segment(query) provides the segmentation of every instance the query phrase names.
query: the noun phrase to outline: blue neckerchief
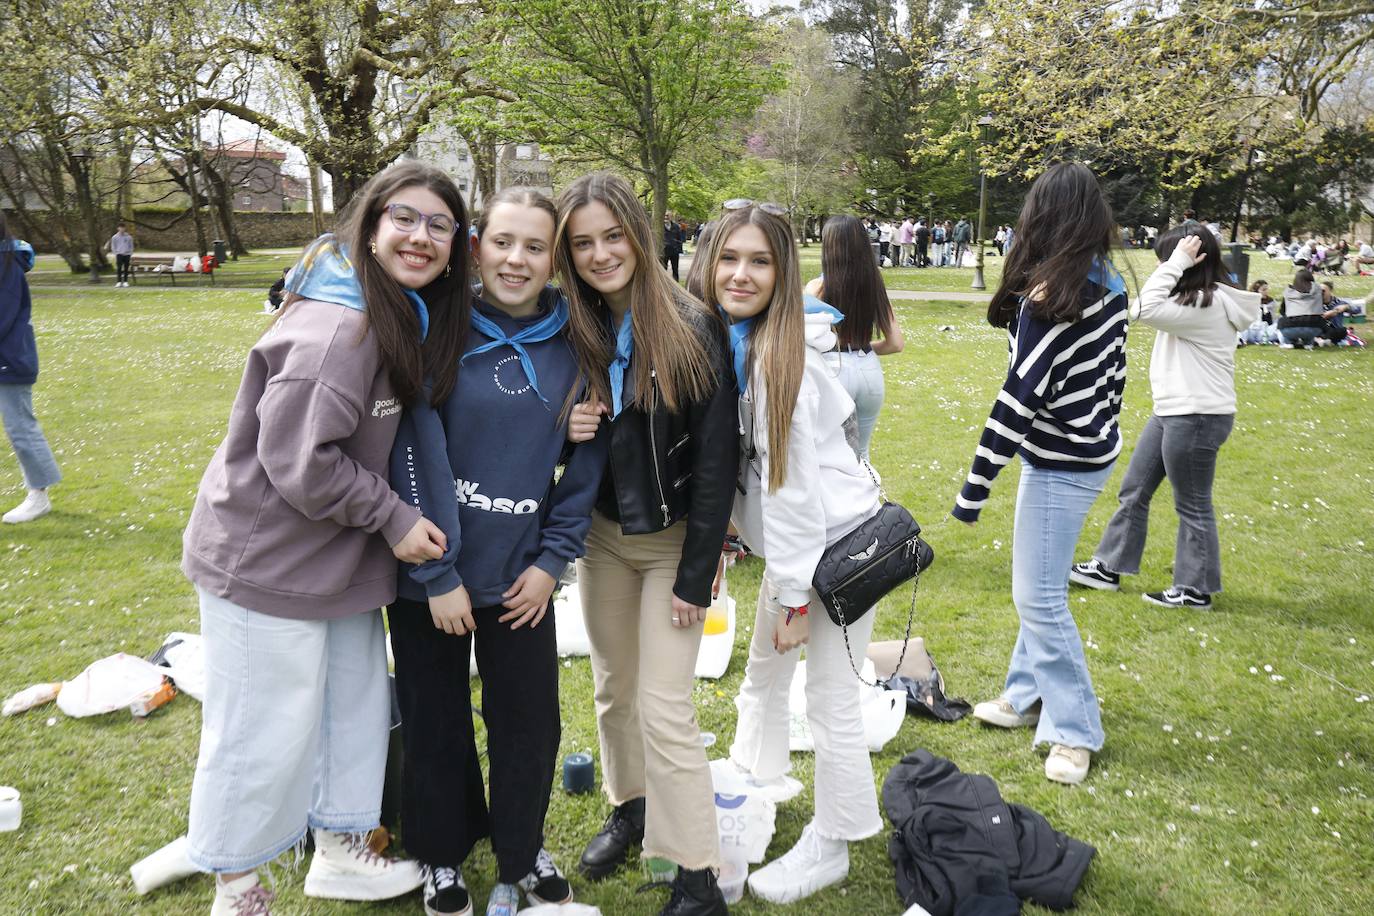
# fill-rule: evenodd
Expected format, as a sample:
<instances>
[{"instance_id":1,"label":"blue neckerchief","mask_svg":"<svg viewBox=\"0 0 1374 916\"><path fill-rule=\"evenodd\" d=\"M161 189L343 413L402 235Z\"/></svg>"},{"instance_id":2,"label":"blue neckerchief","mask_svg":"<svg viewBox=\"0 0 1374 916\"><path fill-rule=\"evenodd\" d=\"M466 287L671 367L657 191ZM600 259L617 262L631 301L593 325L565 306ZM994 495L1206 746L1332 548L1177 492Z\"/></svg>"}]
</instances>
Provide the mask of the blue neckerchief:
<instances>
[{"instance_id":1,"label":"blue neckerchief","mask_svg":"<svg viewBox=\"0 0 1374 916\"><path fill-rule=\"evenodd\" d=\"M348 257L346 247L331 233L326 233L311 244L288 275L287 290L304 298L337 304L354 310L365 311L365 305L355 269ZM415 290L405 289L406 294L413 306L420 324L420 337L422 341L427 337L429 318L426 304Z\"/></svg>"},{"instance_id":2,"label":"blue neckerchief","mask_svg":"<svg viewBox=\"0 0 1374 916\"><path fill-rule=\"evenodd\" d=\"M623 411L624 376L633 352L633 335L631 317L631 311L627 309L617 332L614 358L609 365L608 370L612 399L612 420Z\"/></svg>"},{"instance_id":3,"label":"blue neckerchief","mask_svg":"<svg viewBox=\"0 0 1374 916\"><path fill-rule=\"evenodd\" d=\"M728 332L738 390L741 395L746 394L748 380L747 365L749 340L754 320L757 316L745 319L732 319L722 310L728 324ZM803 299L804 312L808 314L827 314L833 324L844 320L844 315L836 309L813 296L805 295Z\"/></svg>"},{"instance_id":4,"label":"blue neckerchief","mask_svg":"<svg viewBox=\"0 0 1374 916\"><path fill-rule=\"evenodd\" d=\"M1115 295L1126 293L1126 286L1125 281L1110 261L1103 261L1095 257L1086 276L1088 280L1108 289Z\"/></svg>"},{"instance_id":5,"label":"blue neckerchief","mask_svg":"<svg viewBox=\"0 0 1374 916\"><path fill-rule=\"evenodd\" d=\"M552 291L552 307L542 319L528 324L514 335L509 335L494 321L474 308L471 313L471 321L473 328L490 339L466 352L460 360L460 364L470 356L482 353L503 346L510 346L516 353L532 389L543 403L549 403L539 390L535 365L523 344L543 342L559 334L568 322L569 312L567 303L563 295L555 290L545 290L546 294Z\"/></svg>"},{"instance_id":6,"label":"blue neckerchief","mask_svg":"<svg viewBox=\"0 0 1374 916\"><path fill-rule=\"evenodd\" d=\"M0 241L0 251L10 250L14 252L13 259L20 265L22 272L29 272L35 264L35 255L34 250L28 242L12 238Z\"/></svg>"}]
</instances>

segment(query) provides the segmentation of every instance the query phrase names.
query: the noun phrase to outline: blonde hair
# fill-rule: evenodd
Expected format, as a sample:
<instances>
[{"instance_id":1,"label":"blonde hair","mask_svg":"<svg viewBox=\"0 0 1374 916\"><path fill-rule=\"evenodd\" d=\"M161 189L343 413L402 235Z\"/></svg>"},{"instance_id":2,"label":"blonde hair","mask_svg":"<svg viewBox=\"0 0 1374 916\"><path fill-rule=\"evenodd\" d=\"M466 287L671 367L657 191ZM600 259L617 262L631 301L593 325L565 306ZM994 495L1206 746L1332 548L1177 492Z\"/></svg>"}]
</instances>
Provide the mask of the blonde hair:
<instances>
[{"instance_id":1,"label":"blonde hair","mask_svg":"<svg viewBox=\"0 0 1374 916\"><path fill-rule=\"evenodd\" d=\"M722 252L735 230L745 225L754 225L762 231L774 255L775 279L772 295L766 308L755 317L749 339L746 371L752 383L756 373L765 391L769 462L768 492L774 492L785 483L787 471L787 453L793 416L800 388L805 357L805 324L802 286L797 253L790 227L783 218L767 213L754 205L743 209L731 211L721 220L711 241L705 278L705 299L708 306L719 309L714 277Z\"/></svg>"},{"instance_id":2,"label":"blonde hair","mask_svg":"<svg viewBox=\"0 0 1374 916\"><path fill-rule=\"evenodd\" d=\"M635 395L628 406L649 409L655 380L666 408L677 413L689 402L707 399L718 383L703 338L687 318L693 311L706 312L703 305L680 288L658 263L656 236L647 214L628 181L610 172L596 172L578 178L559 195L555 252L557 268L570 310L568 332L593 398L611 404L608 369L614 349L614 330L609 327L609 309L602 296L580 277L573 261L567 226L573 213L594 201L603 204L619 222L636 257L636 268L629 282L635 356L631 363Z\"/></svg>"}]
</instances>

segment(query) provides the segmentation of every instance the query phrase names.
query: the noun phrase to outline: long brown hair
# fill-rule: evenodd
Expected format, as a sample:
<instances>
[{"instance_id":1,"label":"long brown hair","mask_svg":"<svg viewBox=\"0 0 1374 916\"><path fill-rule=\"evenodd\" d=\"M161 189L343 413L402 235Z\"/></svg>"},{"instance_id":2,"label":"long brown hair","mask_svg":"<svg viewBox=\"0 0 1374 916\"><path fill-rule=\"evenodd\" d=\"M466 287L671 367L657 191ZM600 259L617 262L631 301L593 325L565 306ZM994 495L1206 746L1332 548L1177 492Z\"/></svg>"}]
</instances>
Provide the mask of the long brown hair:
<instances>
[{"instance_id":1,"label":"long brown hair","mask_svg":"<svg viewBox=\"0 0 1374 916\"><path fill-rule=\"evenodd\" d=\"M1015 243L1006 259L1001 282L988 307L987 319L993 327L1006 328L1018 313L1022 296L1027 298L1034 318L1055 322L1077 321L1088 303L1083 300L1082 288L1095 260L1106 261L1110 251L1117 243L1116 222L1092 171L1077 161L1055 164L1033 182L1014 228Z\"/></svg>"},{"instance_id":2,"label":"long brown hair","mask_svg":"<svg viewBox=\"0 0 1374 916\"><path fill-rule=\"evenodd\" d=\"M769 305L754 318L749 340L746 370L752 382L756 365L765 391L769 459L768 492L774 492L785 483L787 471L787 453L792 421L800 388L805 358L805 323L798 255L789 224L782 218L753 205L728 212L717 227L709 249L705 287L707 306L720 309L715 286L715 273L723 251L735 230L745 225L758 226L767 240L774 256L775 281Z\"/></svg>"},{"instance_id":3,"label":"long brown hair","mask_svg":"<svg viewBox=\"0 0 1374 916\"><path fill-rule=\"evenodd\" d=\"M827 220L822 231L821 265L824 279L822 298L846 316L837 328L838 346L842 349L867 350L871 346L875 328L886 338L892 333L893 308L878 268L866 230L860 220L851 216L838 216Z\"/></svg>"},{"instance_id":4,"label":"long brown hair","mask_svg":"<svg viewBox=\"0 0 1374 916\"><path fill-rule=\"evenodd\" d=\"M1201 243L1201 251L1205 256L1202 261L1183 271L1170 294L1185 306L1209 307L1212 303L1214 289L1219 285L1234 287L1229 278L1229 271L1223 262L1220 246L1214 234L1204 225L1175 226L1162 234L1157 241L1156 254L1160 262L1167 261L1183 238L1190 236L1197 237Z\"/></svg>"},{"instance_id":5,"label":"long brown hair","mask_svg":"<svg viewBox=\"0 0 1374 916\"><path fill-rule=\"evenodd\" d=\"M593 398L611 404L608 369L614 350L614 331L610 328L609 309L602 296L577 274L567 231L572 213L594 201L605 205L619 222L634 253L637 265L630 281L631 317L635 352L630 368L633 373L634 395L629 405L646 410L650 405L655 377L664 405L675 413L691 401L705 400L718 383L704 341L687 318L693 311L704 312L706 308L677 285L657 262L658 236L651 227L649 217L627 180L608 172L596 172L578 178L559 195L557 203L556 264L570 310L569 334Z\"/></svg>"},{"instance_id":6,"label":"long brown hair","mask_svg":"<svg viewBox=\"0 0 1374 916\"><path fill-rule=\"evenodd\" d=\"M376 337L379 353L401 403L412 404L419 400L427 376L432 382L431 404L441 406L454 387L470 319L471 297L467 251L468 217L461 193L449 175L436 167L414 160L401 160L374 176L350 202L337 233L351 256L366 307L365 321ZM456 231L451 244L447 272L423 291L429 310L429 332L421 344L419 319L404 289L369 252L388 198L410 186L422 186L443 200L454 216Z\"/></svg>"}]
</instances>

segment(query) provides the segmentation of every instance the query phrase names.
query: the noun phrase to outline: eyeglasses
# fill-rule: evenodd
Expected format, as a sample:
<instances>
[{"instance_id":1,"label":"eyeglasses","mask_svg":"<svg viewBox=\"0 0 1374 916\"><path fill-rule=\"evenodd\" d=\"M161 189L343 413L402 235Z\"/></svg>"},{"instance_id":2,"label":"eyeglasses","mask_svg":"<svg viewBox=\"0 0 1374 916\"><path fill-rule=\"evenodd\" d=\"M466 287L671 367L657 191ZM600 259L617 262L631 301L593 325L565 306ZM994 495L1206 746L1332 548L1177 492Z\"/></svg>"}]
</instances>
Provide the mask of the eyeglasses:
<instances>
[{"instance_id":1,"label":"eyeglasses","mask_svg":"<svg viewBox=\"0 0 1374 916\"><path fill-rule=\"evenodd\" d=\"M722 210L727 211L741 210L753 206L768 214L786 218L787 210L779 204L768 202L759 202L746 198L735 198L725 201L721 206Z\"/></svg>"},{"instance_id":2,"label":"eyeglasses","mask_svg":"<svg viewBox=\"0 0 1374 916\"><path fill-rule=\"evenodd\" d=\"M390 218L392 225L401 232L411 233L423 222L426 226L427 233L433 241L443 243L452 240L456 233L457 227L454 219L446 214L424 214L414 208L404 204L394 203L384 207Z\"/></svg>"}]
</instances>

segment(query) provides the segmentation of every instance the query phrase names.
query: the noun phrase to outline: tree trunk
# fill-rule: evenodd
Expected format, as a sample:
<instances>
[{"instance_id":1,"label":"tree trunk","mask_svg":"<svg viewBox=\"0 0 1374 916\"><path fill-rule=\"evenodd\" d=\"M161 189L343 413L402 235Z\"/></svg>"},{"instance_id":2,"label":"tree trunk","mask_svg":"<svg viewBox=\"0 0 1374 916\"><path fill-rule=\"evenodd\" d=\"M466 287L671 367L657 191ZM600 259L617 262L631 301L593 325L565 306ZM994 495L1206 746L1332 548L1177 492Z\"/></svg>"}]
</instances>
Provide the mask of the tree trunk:
<instances>
[{"instance_id":1,"label":"tree trunk","mask_svg":"<svg viewBox=\"0 0 1374 916\"><path fill-rule=\"evenodd\" d=\"M232 190L225 179L213 165L206 164L205 174L211 185L211 206L225 232L219 237L228 243L232 259L236 260L241 256L249 253L243 243L236 226L234 216Z\"/></svg>"},{"instance_id":2,"label":"tree trunk","mask_svg":"<svg viewBox=\"0 0 1374 916\"><path fill-rule=\"evenodd\" d=\"M312 218L314 231L316 238L324 233L324 227L322 193L323 193L321 171L319 165L312 159L309 164L309 172Z\"/></svg>"}]
</instances>

